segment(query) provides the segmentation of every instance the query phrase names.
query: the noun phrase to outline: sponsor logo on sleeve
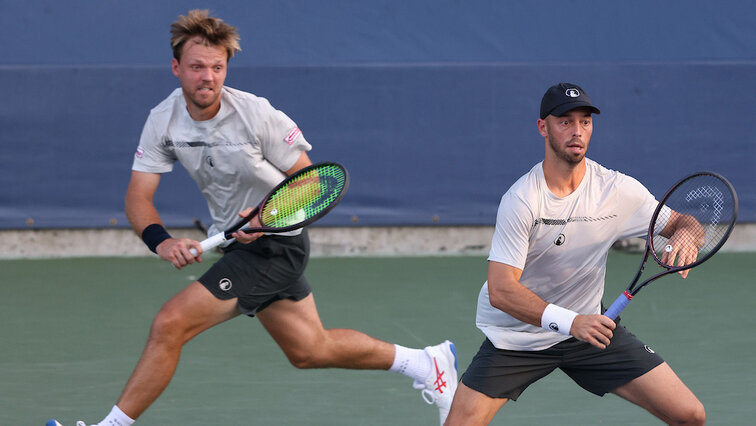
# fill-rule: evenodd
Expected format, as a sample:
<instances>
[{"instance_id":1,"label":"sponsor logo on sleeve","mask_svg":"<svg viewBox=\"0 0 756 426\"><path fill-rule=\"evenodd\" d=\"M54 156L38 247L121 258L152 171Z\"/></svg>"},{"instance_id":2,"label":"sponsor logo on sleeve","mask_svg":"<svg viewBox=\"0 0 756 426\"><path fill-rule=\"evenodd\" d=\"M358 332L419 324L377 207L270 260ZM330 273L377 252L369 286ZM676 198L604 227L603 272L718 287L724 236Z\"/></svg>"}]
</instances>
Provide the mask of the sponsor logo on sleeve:
<instances>
[{"instance_id":1,"label":"sponsor logo on sleeve","mask_svg":"<svg viewBox=\"0 0 756 426\"><path fill-rule=\"evenodd\" d=\"M284 138L284 140L288 145L292 145L301 135L302 134L301 130L297 127L294 128L294 129L290 131L288 135Z\"/></svg>"},{"instance_id":2,"label":"sponsor logo on sleeve","mask_svg":"<svg viewBox=\"0 0 756 426\"><path fill-rule=\"evenodd\" d=\"M135 155L137 158L142 159L144 154L144 149L140 146L138 146L136 151Z\"/></svg>"}]
</instances>

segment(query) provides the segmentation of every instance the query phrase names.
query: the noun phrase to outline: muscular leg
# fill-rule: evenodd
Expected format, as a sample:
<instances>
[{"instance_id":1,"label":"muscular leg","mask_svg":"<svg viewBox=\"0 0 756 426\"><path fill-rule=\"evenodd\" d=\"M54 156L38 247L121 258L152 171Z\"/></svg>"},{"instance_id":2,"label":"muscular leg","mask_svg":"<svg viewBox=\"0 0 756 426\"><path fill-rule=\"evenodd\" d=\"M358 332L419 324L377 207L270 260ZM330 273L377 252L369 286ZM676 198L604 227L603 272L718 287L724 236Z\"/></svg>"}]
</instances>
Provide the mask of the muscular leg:
<instances>
[{"instance_id":1,"label":"muscular leg","mask_svg":"<svg viewBox=\"0 0 756 426\"><path fill-rule=\"evenodd\" d=\"M706 417L703 405L678 377L667 363L662 363L647 373L614 390L613 393L645 409L668 424L681 425L701 425L705 424Z\"/></svg>"},{"instance_id":2,"label":"muscular leg","mask_svg":"<svg viewBox=\"0 0 756 426\"><path fill-rule=\"evenodd\" d=\"M505 398L493 398L472 389L460 382L457 389L454 397L449 415L444 425L451 426L457 426L488 425L502 406L509 400Z\"/></svg>"},{"instance_id":3,"label":"muscular leg","mask_svg":"<svg viewBox=\"0 0 756 426\"><path fill-rule=\"evenodd\" d=\"M347 329L324 329L316 308L313 295L311 294L299 301L287 300L277 301L257 314L261 323L281 348L292 364L298 368L326 368L330 367L354 369L389 369L393 363L395 349L393 344L376 339L358 331Z\"/></svg>"},{"instance_id":4,"label":"muscular leg","mask_svg":"<svg viewBox=\"0 0 756 426\"><path fill-rule=\"evenodd\" d=\"M220 301L199 283L194 282L165 303L154 319L144 351L125 387L117 403L117 407L134 420L143 413L158 397L167 386L172 378L179 360L182 346L199 333L213 326L239 315L235 299Z\"/></svg>"}]
</instances>

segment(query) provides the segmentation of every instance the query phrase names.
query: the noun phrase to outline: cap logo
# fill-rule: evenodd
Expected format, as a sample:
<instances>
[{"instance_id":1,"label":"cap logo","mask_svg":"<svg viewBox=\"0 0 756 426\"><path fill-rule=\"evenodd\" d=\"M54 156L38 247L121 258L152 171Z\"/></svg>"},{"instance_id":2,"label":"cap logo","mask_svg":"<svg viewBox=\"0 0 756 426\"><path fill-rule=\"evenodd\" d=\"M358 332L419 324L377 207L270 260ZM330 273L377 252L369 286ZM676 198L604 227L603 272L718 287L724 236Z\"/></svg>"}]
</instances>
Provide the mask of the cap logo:
<instances>
[{"instance_id":1,"label":"cap logo","mask_svg":"<svg viewBox=\"0 0 756 426\"><path fill-rule=\"evenodd\" d=\"M565 91L566 96L573 98L576 98L580 96L580 92L576 89L574 88L570 88Z\"/></svg>"}]
</instances>

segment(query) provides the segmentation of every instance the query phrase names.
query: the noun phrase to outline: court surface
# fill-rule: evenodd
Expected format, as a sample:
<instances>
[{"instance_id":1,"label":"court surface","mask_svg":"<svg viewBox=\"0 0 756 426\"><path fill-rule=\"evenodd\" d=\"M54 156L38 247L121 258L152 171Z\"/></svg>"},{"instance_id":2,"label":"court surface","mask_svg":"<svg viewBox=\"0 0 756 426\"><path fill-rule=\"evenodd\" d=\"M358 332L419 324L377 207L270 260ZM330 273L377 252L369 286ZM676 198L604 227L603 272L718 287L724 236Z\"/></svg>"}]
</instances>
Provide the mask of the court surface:
<instances>
[{"instance_id":1,"label":"court surface","mask_svg":"<svg viewBox=\"0 0 756 426\"><path fill-rule=\"evenodd\" d=\"M111 409L142 350L152 318L166 300L203 272L212 259L179 272L156 258L79 258L0 261L0 342L0 425L41 425L52 416L71 426L76 419L97 422ZM175 378L161 398L140 418L139 425L438 425L437 409L424 403L408 378L389 372L294 369L255 319L240 317L203 333L185 347ZM756 377L756 318L752 313L754 253L720 253L684 280L668 276L644 289L624 311L622 323L664 357L706 406L709 425L752 425L756 411L752 402ZM483 339L474 324L476 298L488 268L484 257L312 258L307 272L326 328L355 328L379 338L412 347L422 347L450 339L457 345L461 374ZM524 425L636 425L659 424L652 416L613 395L599 398L585 392L558 371L529 388L518 401L506 405L491 424ZM611 253L604 302L612 302L632 277L639 263L639 254Z\"/></svg>"}]
</instances>

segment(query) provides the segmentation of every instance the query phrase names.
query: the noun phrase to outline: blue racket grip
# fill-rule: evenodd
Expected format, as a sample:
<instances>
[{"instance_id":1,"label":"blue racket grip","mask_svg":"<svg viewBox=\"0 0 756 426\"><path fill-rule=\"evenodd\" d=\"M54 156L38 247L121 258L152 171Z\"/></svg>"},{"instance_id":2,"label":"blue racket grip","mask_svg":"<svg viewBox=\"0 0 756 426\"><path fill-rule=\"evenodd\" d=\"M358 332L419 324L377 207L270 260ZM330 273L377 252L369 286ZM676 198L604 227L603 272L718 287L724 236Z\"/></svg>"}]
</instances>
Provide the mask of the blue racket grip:
<instances>
[{"instance_id":1,"label":"blue racket grip","mask_svg":"<svg viewBox=\"0 0 756 426\"><path fill-rule=\"evenodd\" d=\"M627 291L624 291L614 302L604 314L606 316L613 320L615 320L628 304L633 297L634 296Z\"/></svg>"}]
</instances>

